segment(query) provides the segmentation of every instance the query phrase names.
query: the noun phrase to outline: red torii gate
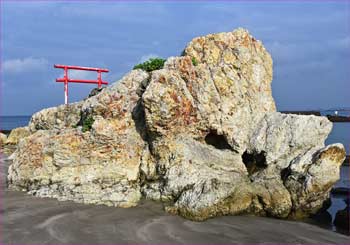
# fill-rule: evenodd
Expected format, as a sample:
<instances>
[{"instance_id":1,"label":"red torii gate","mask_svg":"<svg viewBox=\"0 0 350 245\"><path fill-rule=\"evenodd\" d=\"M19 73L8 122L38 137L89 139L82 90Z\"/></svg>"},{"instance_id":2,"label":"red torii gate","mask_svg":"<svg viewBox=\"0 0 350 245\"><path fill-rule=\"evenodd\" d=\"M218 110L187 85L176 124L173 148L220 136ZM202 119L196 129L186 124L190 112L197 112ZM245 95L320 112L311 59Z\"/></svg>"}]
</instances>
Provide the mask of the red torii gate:
<instances>
[{"instance_id":1,"label":"red torii gate","mask_svg":"<svg viewBox=\"0 0 350 245\"><path fill-rule=\"evenodd\" d=\"M69 82L74 83L83 83L94 84L98 84L98 88L101 88L102 84L106 85L109 83L105 81L102 81L101 74L103 72L109 72L109 70L108 69L100 68L87 67L73 66L56 64L55 63L54 68L59 68L64 69L64 77L62 78L58 78L57 77L56 82L64 82L65 103L66 104L68 104L68 84ZM98 75L97 80L88 80L74 79L70 79L68 76L68 71L69 69L76 70L95 71L99 74Z\"/></svg>"}]
</instances>

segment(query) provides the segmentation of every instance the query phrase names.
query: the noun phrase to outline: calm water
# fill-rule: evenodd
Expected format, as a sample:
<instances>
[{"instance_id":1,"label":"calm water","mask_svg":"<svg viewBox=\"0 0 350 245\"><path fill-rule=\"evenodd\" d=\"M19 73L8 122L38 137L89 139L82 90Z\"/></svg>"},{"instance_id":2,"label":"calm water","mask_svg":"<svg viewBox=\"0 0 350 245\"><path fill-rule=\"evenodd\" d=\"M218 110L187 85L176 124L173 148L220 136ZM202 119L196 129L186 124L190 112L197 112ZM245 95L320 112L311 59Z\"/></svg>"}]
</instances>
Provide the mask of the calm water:
<instances>
[{"instance_id":1,"label":"calm water","mask_svg":"<svg viewBox=\"0 0 350 245\"><path fill-rule=\"evenodd\" d=\"M17 127L27 126L31 116L0 116L0 129L3 130L10 130Z\"/></svg>"},{"instance_id":2,"label":"calm water","mask_svg":"<svg viewBox=\"0 0 350 245\"><path fill-rule=\"evenodd\" d=\"M350 123L341 123L337 122L339 123L333 123L333 128L331 132L326 141L326 144L338 143L338 142L343 144L345 146L347 154L348 156L350 153Z\"/></svg>"}]
</instances>

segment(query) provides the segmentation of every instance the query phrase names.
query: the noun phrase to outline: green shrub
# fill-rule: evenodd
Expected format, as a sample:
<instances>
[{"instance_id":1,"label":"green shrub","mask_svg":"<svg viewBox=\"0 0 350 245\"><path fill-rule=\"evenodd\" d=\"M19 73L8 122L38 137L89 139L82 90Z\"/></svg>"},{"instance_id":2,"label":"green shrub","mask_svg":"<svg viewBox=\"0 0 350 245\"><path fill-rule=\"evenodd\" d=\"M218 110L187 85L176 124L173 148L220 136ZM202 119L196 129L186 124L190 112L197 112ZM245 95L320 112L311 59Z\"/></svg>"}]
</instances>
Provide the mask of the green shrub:
<instances>
[{"instance_id":1,"label":"green shrub","mask_svg":"<svg viewBox=\"0 0 350 245\"><path fill-rule=\"evenodd\" d=\"M166 60L161 58L150 58L149 60L137 65L135 65L133 69L141 69L145 71L150 72L156 70L162 69Z\"/></svg>"},{"instance_id":2,"label":"green shrub","mask_svg":"<svg viewBox=\"0 0 350 245\"><path fill-rule=\"evenodd\" d=\"M196 66L198 65L198 61L193 57L192 58L192 63L195 67Z\"/></svg>"},{"instance_id":3,"label":"green shrub","mask_svg":"<svg viewBox=\"0 0 350 245\"><path fill-rule=\"evenodd\" d=\"M94 118L91 116L89 116L85 118L82 123L82 130L83 132L90 131L92 127L92 125L94 122Z\"/></svg>"}]
</instances>

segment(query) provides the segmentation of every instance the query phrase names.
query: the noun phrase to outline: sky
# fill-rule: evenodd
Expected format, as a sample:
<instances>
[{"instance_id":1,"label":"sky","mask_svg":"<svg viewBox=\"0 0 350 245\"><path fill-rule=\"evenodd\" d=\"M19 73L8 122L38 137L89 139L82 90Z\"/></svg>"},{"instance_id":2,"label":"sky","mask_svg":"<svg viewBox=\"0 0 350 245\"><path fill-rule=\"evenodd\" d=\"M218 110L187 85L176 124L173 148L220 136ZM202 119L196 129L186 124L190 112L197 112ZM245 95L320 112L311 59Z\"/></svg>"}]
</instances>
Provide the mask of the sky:
<instances>
[{"instance_id":1,"label":"sky","mask_svg":"<svg viewBox=\"0 0 350 245\"><path fill-rule=\"evenodd\" d=\"M218 32L228 32L240 27L246 28L257 39L261 40L272 56L274 63L274 74L272 84L273 95L278 110L297 110L324 109L336 107L350 107L350 1L286 1L282 2L234 1L211 2L207 1L175 1L171 2L149 1L120 2L112 1L101 2L24 1L7 1L1 0L1 106L0 115L30 115L39 110L64 103L63 83L55 83L55 79L62 76L62 70L53 68L53 64L63 64L109 68L110 72L102 77L109 82L115 82L132 69L134 65L153 57L179 56L186 45L192 38ZM69 84L69 102L78 101L86 97L96 85L78 84ZM80 72L75 71L70 74L73 78L95 79L96 73Z\"/></svg>"}]
</instances>

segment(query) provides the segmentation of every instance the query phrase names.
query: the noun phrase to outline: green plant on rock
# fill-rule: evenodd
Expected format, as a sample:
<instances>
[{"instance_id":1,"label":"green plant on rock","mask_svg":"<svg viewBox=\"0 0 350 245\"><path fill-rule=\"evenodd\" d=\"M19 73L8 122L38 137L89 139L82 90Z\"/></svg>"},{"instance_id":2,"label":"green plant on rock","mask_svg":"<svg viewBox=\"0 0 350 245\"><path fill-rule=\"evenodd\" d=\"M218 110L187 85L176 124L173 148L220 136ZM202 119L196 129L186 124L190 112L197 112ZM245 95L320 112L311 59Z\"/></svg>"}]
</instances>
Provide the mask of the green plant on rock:
<instances>
[{"instance_id":1,"label":"green plant on rock","mask_svg":"<svg viewBox=\"0 0 350 245\"><path fill-rule=\"evenodd\" d=\"M141 69L145 71L150 72L156 70L162 69L166 60L161 58L150 58L149 60L144 62L140 64L135 65L133 69Z\"/></svg>"},{"instance_id":2,"label":"green plant on rock","mask_svg":"<svg viewBox=\"0 0 350 245\"><path fill-rule=\"evenodd\" d=\"M192 57L192 64L195 66L199 65L198 64L198 62L195 57Z\"/></svg>"},{"instance_id":3,"label":"green plant on rock","mask_svg":"<svg viewBox=\"0 0 350 245\"><path fill-rule=\"evenodd\" d=\"M82 132L90 131L92 127L92 125L94 122L94 118L91 116L89 116L85 118L82 123Z\"/></svg>"}]
</instances>

